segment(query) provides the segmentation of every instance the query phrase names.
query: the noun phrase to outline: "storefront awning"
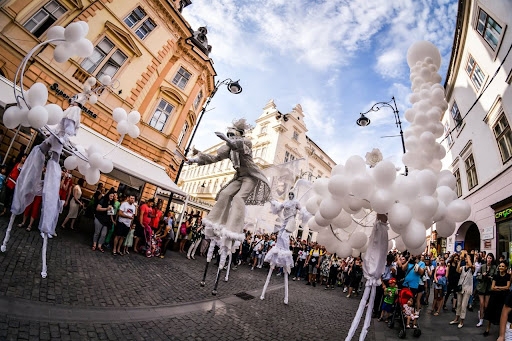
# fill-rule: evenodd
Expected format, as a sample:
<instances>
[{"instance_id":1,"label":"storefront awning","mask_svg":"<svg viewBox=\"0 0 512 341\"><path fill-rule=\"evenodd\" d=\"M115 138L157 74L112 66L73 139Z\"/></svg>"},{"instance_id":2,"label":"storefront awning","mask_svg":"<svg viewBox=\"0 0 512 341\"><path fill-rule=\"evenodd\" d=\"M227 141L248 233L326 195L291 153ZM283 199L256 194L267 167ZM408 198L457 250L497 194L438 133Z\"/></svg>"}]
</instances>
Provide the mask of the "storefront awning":
<instances>
[{"instance_id":1,"label":"storefront awning","mask_svg":"<svg viewBox=\"0 0 512 341\"><path fill-rule=\"evenodd\" d=\"M134 187L140 187L145 182L152 184L164 189L180 195L186 196L187 194L177 186L167 174L164 167L142 156L123 146L118 146L109 156L112 160L114 165L114 169L111 174L114 177L125 183ZM105 152L111 151L117 143L98 133L87 126L81 125L76 136L69 139L74 143L80 145L86 148L92 144L96 145Z\"/></svg>"}]
</instances>

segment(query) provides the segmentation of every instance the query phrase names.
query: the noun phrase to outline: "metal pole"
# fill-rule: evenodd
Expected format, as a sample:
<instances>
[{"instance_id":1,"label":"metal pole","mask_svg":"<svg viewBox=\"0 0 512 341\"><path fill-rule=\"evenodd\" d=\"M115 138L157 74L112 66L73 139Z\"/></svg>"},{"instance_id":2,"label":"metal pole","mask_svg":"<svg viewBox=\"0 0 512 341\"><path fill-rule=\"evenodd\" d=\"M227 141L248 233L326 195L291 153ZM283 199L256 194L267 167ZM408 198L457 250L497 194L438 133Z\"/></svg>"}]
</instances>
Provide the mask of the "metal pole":
<instances>
[{"instance_id":1,"label":"metal pole","mask_svg":"<svg viewBox=\"0 0 512 341\"><path fill-rule=\"evenodd\" d=\"M392 98L394 105L393 109L397 126L399 128L401 140L403 152L405 155L406 151L405 143L404 139L402 127L399 115L399 111L398 111L396 102L394 96ZM408 168L405 164L405 174L407 177L408 173Z\"/></svg>"}]
</instances>

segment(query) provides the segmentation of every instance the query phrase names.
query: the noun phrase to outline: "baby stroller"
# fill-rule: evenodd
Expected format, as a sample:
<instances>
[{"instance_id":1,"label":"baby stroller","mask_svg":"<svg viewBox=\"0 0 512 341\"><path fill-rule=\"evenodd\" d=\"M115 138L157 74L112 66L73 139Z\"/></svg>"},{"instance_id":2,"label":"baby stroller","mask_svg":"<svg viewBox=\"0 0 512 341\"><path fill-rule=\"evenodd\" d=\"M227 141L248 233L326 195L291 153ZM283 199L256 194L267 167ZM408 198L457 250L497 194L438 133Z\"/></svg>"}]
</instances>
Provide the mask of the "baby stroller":
<instances>
[{"instance_id":1,"label":"baby stroller","mask_svg":"<svg viewBox=\"0 0 512 341\"><path fill-rule=\"evenodd\" d=\"M405 287L400 289L396 299L392 317L389 323L388 322L388 327L392 329L394 326L395 320L400 320L400 329L398 333L398 337L402 339L406 337L406 317L403 311L403 305L407 303L410 298L415 298L412 292L409 288ZM418 338L421 334L421 330L418 324L417 328L413 329L413 335Z\"/></svg>"}]
</instances>

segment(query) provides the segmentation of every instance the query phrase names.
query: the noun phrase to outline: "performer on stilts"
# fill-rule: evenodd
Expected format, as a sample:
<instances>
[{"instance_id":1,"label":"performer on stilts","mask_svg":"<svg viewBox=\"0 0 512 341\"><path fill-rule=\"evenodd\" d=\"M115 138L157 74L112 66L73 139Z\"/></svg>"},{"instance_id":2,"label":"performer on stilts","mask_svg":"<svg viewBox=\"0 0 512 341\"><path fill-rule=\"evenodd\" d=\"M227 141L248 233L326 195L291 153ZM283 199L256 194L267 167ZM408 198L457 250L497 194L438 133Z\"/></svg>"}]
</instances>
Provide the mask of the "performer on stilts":
<instances>
[{"instance_id":1,"label":"performer on stilts","mask_svg":"<svg viewBox=\"0 0 512 341\"><path fill-rule=\"evenodd\" d=\"M271 201L272 213L275 214L279 214L282 210L283 222L278 234L276 245L266 254L264 261L270 264L269 272L260 298L263 301L274 267L283 267L285 286L284 285L285 291L284 303L288 305L288 277L294 264L292 253L290 249L290 235L296 230L296 215L301 212L301 206L299 201L295 200L295 195L291 190L288 194L289 199L283 203L280 203L274 200Z\"/></svg>"},{"instance_id":2,"label":"performer on stilts","mask_svg":"<svg viewBox=\"0 0 512 341\"><path fill-rule=\"evenodd\" d=\"M270 188L265 176L254 162L252 156L252 142L245 137L245 131L252 128L243 118L233 122L233 126L228 128L227 135L219 132L214 133L227 144L217 150L217 155L211 155L200 153L187 160L188 164L196 163L200 166L218 162L225 159L230 159L236 172L234 178L224 187L220 190L216 198L217 202L203 222L205 229L205 237L211 239L211 244L208 252L206 266L200 286L204 286L208 267L212 257L214 246L217 245L220 249L220 260L214 287L212 294L216 296L220 273L226 263L226 257L231 251L235 241L243 241L245 237L243 230L245 223L245 205L262 205L269 200Z\"/></svg>"}]
</instances>

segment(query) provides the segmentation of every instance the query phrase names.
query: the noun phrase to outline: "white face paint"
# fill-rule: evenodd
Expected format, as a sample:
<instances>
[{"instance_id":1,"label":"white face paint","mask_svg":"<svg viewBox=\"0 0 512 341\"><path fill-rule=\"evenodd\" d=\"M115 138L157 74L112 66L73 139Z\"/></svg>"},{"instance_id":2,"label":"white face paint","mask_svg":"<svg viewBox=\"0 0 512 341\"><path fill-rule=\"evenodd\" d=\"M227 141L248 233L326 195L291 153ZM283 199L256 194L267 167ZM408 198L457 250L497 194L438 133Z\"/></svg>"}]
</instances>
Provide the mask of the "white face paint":
<instances>
[{"instance_id":1,"label":"white face paint","mask_svg":"<svg viewBox=\"0 0 512 341\"><path fill-rule=\"evenodd\" d=\"M239 137L243 135L238 131L237 130L232 128L228 128L227 135L228 138L231 138L236 136Z\"/></svg>"},{"instance_id":2,"label":"white face paint","mask_svg":"<svg viewBox=\"0 0 512 341\"><path fill-rule=\"evenodd\" d=\"M288 194L289 200L293 200L294 198L294 194L295 193L291 192Z\"/></svg>"}]
</instances>

